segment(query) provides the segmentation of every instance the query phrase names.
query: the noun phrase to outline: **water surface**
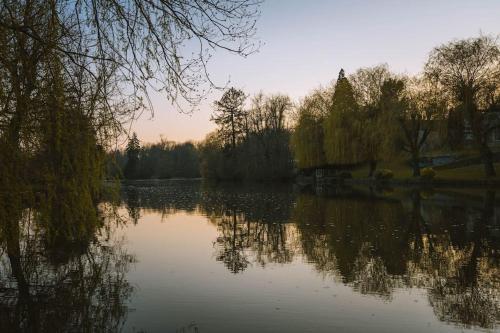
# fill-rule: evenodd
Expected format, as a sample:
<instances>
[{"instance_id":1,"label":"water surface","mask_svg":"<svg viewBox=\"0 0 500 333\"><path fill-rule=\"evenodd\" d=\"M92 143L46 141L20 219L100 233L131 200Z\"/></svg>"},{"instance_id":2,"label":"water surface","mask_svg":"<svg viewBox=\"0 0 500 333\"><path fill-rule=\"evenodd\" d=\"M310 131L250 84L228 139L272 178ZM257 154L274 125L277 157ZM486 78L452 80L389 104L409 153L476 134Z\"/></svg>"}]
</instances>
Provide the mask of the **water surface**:
<instances>
[{"instance_id":1,"label":"water surface","mask_svg":"<svg viewBox=\"0 0 500 333\"><path fill-rule=\"evenodd\" d=\"M73 307L66 310L65 317L73 316L75 325L99 331L153 332L429 332L498 331L500 320L500 196L491 191L417 191L413 190L381 191L366 189L299 190L290 185L257 186L229 185L209 186L197 181L169 181L152 184L142 183L123 186L116 210L109 214L107 223L95 232L96 238L69 259L52 262L57 255L32 254L22 241L19 251L5 248L3 258L3 290L12 289L9 306L6 296L1 299L6 308L19 306L19 298L31 296L31 306L44 307L46 312L34 319L27 315L18 322L33 320L64 320L56 315L59 308L69 302ZM45 295L34 286L33 277L36 270L37 285L50 284ZM58 282L65 284L71 273L74 286L54 287ZM12 263L19 252L21 276ZM4 310L2 315L15 316L15 310Z\"/></svg>"}]
</instances>

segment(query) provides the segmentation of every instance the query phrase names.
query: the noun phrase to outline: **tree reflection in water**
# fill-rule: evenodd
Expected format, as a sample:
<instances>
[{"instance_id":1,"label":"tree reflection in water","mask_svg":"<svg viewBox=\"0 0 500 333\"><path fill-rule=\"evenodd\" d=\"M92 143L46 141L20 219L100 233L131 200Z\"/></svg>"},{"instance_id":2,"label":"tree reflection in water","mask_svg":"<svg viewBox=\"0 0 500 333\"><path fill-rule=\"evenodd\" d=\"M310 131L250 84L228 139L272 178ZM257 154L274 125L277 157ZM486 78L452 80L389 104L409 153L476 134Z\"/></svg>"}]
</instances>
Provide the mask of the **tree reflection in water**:
<instances>
[{"instance_id":1,"label":"tree reflection in water","mask_svg":"<svg viewBox=\"0 0 500 333\"><path fill-rule=\"evenodd\" d=\"M128 208L136 212L136 202L140 202L142 209L154 209L166 215L180 210L204 215L217 227L218 237L214 239L215 259L222 262L232 273L241 273L251 265L285 264L303 258L312 265L318 273L350 286L357 292L390 301L397 289L422 288L427 290L429 303L440 320L467 327L496 328L500 320L500 273L499 248L500 244L498 218L500 211L494 191L468 197L457 193L410 191L389 196L379 196L371 192L340 192L331 197L304 193L294 194L290 187L240 186L226 186L208 187L188 182L181 185L169 185L154 187L136 187L134 195L125 195Z\"/></svg>"},{"instance_id":2,"label":"tree reflection in water","mask_svg":"<svg viewBox=\"0 0 500 333\"><path fill-rule=\"evenodd\" d=\"M71 210L76 208L70 206L67 201L62 205L53 201L63 199L54 197L43 203L39 199L36 205L26 205L27 200L18 193L1 193L0 206L0 245L1 249L0 264L0 332L60 332L64 331L109 332L119 331L124 324L127 314L126 302L134 290L124 277L135 258L124 251L122 240L114 238L108 215L104 220L104 211L110 208L103 204L98 207L88 207L88 211L79 211L78 218L71 219Z\"/></svg>"},{"instance_id":3,"label":"tree reflection in water","mask_svg":"<svg viewBox=\"0 0 500 333\"><path fill-rule=\"evenodd\" d=\"M397 288L427 288L429 302L440 320L460 324L465 327L476 326L494 329L500 320L500 275L498 251L499 240L495 233L498 227L495 217L495 195L490 192L485 195L484 203L471 201L466 204L451 197L437 195L433 198L422 200L423 193L415 191L399 200L383 200L375 198L324 198L311 195L299 195L294 213L294 221L299 229L305 256L320 272L332 274L361 293L376 295L388 300Z\"/></svg>"}]
</instances>

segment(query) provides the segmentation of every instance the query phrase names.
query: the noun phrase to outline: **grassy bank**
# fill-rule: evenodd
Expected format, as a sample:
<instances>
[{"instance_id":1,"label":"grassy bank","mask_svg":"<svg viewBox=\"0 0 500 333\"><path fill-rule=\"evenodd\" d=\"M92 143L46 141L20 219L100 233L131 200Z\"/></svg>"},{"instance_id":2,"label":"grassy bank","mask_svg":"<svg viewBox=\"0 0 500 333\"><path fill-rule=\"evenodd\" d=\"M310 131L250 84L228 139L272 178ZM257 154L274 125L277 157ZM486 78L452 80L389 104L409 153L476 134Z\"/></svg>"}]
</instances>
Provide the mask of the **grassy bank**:
<instances>
[{"instance_id":1,"label":"grassy bank","mask_svg":"<svg viewBox=\"0 0 500 333\"><path fill-rule=\"evenodd\" d=\"M436 170L436 179L449 180L482 180L489 179L500 180L500 176L486 178L484 174L484 169L483 164L475 164L470 166L448 169L442 169ZM393 160L395 161L380 163L377 168L380 169L388 169L392 171L394 175L394 179L401 179L401 180L413 178L411 169L404 160ZM368 166L364 166L352 171L353 178L364 178L368 177L369 170ZM495 163L494 165L497 172L500 172L500 163Z\"/></svg>"}]
</instances>

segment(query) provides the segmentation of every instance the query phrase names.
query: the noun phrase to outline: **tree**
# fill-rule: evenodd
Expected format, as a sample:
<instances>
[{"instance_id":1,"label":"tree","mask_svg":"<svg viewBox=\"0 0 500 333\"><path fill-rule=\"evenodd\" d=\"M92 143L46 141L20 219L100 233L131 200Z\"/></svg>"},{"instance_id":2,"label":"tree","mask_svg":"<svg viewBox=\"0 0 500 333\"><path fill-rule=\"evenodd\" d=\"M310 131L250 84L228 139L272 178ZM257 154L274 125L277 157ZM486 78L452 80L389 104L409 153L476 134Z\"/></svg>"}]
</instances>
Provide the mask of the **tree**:
<instances>
[{"instance_id":1,"label":"tree","mask_svg":"<svg viewBox=\"0 0 500 333\"><path fill-rule=\"evenodd\" d=\"M306 169L323 166L326 162L323 146L324 134L323 124L331 104L333 89L319 89L305 98L299 105L297 109L298 118L293 130L291 143L296 163L300 169Z\"/></svg>"},{"instance_id":2,"label":"tree","mask_svg":"<svg viewBox=\"0 0 500 333\"><path fill-rule=\"evenodd\" d=\"M245 96L242 91L232 88L223 95L220 101L215 102L216 112L212 118L218 126L217 132L207 136L200 149L201 171L203 176L211 179L236 180L282 180L292 177L293 163L290 147L290 133L285 124L291 110L291 102L288 96L282 95L276 95L266 96L260 93L253 97L250 110L244 110L242 106Z\"/></svg>"},{"instance_id":3,"label":"tree","mask_svg":"<svg viewBox=\"0 0 500 333\"><path fill-rule=\"evenodd\" d=\"M133 98L136 102L141 103L140 97L148 96L146 89L155 88L166 93L172 101L182 98L191 103L197 103L201 97L197 89L203 82L211 82L205 67L210 56L210 50L220 49L243 56L253 53L259 47L252 41L256 31L255 25L260 13L261 0L201 1L193 2L186 0L158 1L154 0L134 1L129 0L91 1L40 0L32 1L14 1L8 0L3 2L0 8L0 28L13 34L22 35L24 40L52 49L68 61L64 64L69 68L74 65L84 69L92 75L101 71L110 72L114 71L120 81L133 86ZM46 30L35 18L46 13L54 17L60 28L55 39L47 40L44 34ZM188 49L191 56L187 57L182 53Z\"/></svg>"},{"instance_id":4,"label":"tree","mask_svg":"<svg viewBox=\"0 0 500 333\"><path fill-rule=\"evenodd\" d=\"M126 165L124 171L125 178L130 179L134 179L138 177L139 159L140 149L141 149L139 140L135 132L134 132L127 145L126 150L127 156L127 160Z\"/></svg>"},{"instance_id":5,"label":"tree","mask_svg":"<svg viewBox=\"0 0 500 333\"><path fill-rule=\"evenodd\" d=\"M206 65L211 53L217 49L240 55L247 55L259 48L253 41L255 22L259 15L260 0L202 1L175 0L171 1L146 0L142 1L120 0L99 1L33 0L5 0L0 3L0 155L1 165L1 187L23 189L23 193L45 189L47 200L52 195L78 200L78 194L88 202L96 201L100 191L104 164L101 159L103 153L124 130L123 125L133 119L137 112L151 107L147 92L152 90L162 91L176 105L194 107L214 84L208 75Z\"/></svg>"},{"instance_id":6,"label":"tree","mask_svg":"<svg viewBox=\"0 0 500 333\"><path fill-rule=\"evenodd\" d=\"M246 113L246 136L242 146L241 159L240 163L245 164L245 178L258 180L267 179L272 179L277 180L290 178L293 166L293 162L290 147L290 134L287 128L286 123L290 113L292 104L288 96L279 94L266 96L259 92L252 100L252 106Z\"/></svg>"},{"instance_id":7,"label":"tree","mask_svg":"<svg viewBox=\"0 0 500 333\"><path fill-rule=\"evenodd\" d=\"M383 64L377 66L358 69L349 79L352 85L356 100L360 106L362 126L363 128L361 136L364 157L369 164L369 177L373 176L378 161L392 155L394 149L393 140L393 128L394 122L390 120L391 116L382 107L382 88L385 82L393 76L390 72L387 64Z\"/></svg>"},{"instance_id":8,"label":"tree","mask_svg":"<svg viewBox=\"0 0 500 333\"><path fill-rule=\"evenodd\" d=\"M382 108L394 115L399 122L402 133L402 149L410 155L414 178L420 176L420 154L428 139L431 132L435 130L438 122L441 121L446 109L445 102L439 89L428 81L421 78L416 78L412 80L392 79L386 80L382 88Z\"/></svg>"},{"instance_id":9,"label":"tree","mask_svg":"<svg viewBox=\"0 0 500 333\"><path fill-rule=\"evenodd\" d=\"M358 103L356 102L352 85L346 77L343 70L341 70L335 88L329 112L324 122L324 150L327 164L343 164L343 165L360 163L364 161L364 157L362 151L361 133L362 129L361 115L359 109Z\"/></svg>"},{"instance_id":10,"label":"tree","mask_svg":"<svg viewBox=\"0 0 500 333\"><path fill-rule=\"evenodd\" d=\"M224 142L234 150L237 144L241 139L245 133L246 125L246 116L243 107L246 97L243 91L235 88L231 88L225 92L219 101L214 101L214 106L215 110L214 114L211 118L219 127L218 132Z\"/></svg>"},{"instance_id":11,"label":"tree","mask_svg":"<svg viewBox=\"0 0 500 333\"><path fill-rule=\"evenodd\" d=\"M466 120L470 126L475 144L483 160L485 175L489 177L496 174L493 163L492 153L487 141L488 134L499 124L491 124L484 116L484 110L488 108L486 104L491 100L487 97L491 91L497 91L500 84L500 49L497 39L486 36L455 41L435 48L431 53L425 67L426 76L440 83L450 94L455 107L462 106Z\"/></svg>"},{"instance_id":12,"label":"tree","mask_svg":"<svg viewBox=\"0 0 500 333\"><path fill-rule=\"evenodd\" d=\"M281 131L285 130L287 114L290 110L292 106L291 99L286 95L278 94L276 95L272 95L268 97L265 102L265 108L266 120L267 128L273 131Z\"/></svg>"}]
</instances>

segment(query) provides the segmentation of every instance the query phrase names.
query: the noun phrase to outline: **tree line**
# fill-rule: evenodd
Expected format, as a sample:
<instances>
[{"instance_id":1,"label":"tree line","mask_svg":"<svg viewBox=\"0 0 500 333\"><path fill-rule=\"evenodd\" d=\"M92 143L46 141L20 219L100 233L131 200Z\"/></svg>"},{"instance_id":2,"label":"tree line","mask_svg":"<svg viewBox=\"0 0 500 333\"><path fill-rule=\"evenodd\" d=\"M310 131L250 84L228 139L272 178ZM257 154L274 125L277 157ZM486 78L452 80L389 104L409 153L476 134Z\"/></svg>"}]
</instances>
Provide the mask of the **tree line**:
<instances>
[{"instance_id":1,"label":"tree line","mask_svg":"<svg viewBox=\"0 0 500 333\"><path fill-rule=\"evenodd\" d=\"M259 93L250 98L241 90L234 87L227 89L219 100L214 102L212 120L218 128L202 142L184 152L191 157L183 162L186 168L192 170L199 165L199 174L205 178L219 180L287 180L293 177L297 169L305 171L321 168L353 168L362 165L369 165L368 177L374 176L379 164L398 158L406 159L415 177L420 176L423 153L432 150L460 151L469 144L483 160L485 176L496 175L490 139L494 130L500 129L500 47L497 39L489 36L454 41L433 48L421 74L412 75L394 73L384 64L359 69L348 76L342 68L335 83L325 88L317 89L294 105L289 97L281 94L269 95ZM174 174L154 151L163 149L161 143L139 153L145 160L152 159L157 162L141 162L142 170L133 177L124 165L125 174L132 178L167 177ZM128 144L127 156L133 165L139 150Z\"/></svg>"},{"instance_id":2,"label":"tree line","mask_svg":"<svg viewBox=\"0 0 500 333\"><path fill-rule=\"evenodd\" d=\"M383 64L359 69L350 75L341 70L335 83L328 87L317 89L295 105L284 95L265 96L261 93L251 98L249 108L244 105L248 97L241 89L229 88L218 101L214 102L214 113L212 120L219 126L200 146L201 175L213 179L250 179L254 180L287 179L293 176L295 168L306 171L321 168L352 168L367 164L369 168L367 176L372 177L380 163L399 158L406 159L415 177L420 176L423 151L436 150L458 151L470 145L482 159L486 176L496 175L490 139L494 131L500 128L500 49L498 40L490 36L479 37L453 41L439 46L432 50L422 72L416 75L399 74L392 72L387 64Z\"/></svg>"},{"instance_id":3,"label":"tree line","mask_svg":"<svg viewBox=\"0 0 500 333\"><path fill-rule=\"evenodd\" d=\"M162 139L159 143L141 145L136 133L133 133L128 142L126 149L122 150L115 150L108 155L107 177L111 179L115 178L134 179L157 179L180 178L196 178L200 177L199 164L199 156L198 147L191 142L177 143Z\"/></svg>"},{"instance_id":4,"label":"tree line","mask_svg":"<svg viewBox=\"0 0 500 333\"><path fill-rule=\"evenodd\" d=\"M294 165L290 142L291 133L289 123L293 106L289 97L281 94L271 95L258 94L251 98L249 108L245 108L246 95L242 90L231 88L224 92L220 100L214 101L214 112L211 120L219 126L215 133L210 133L204 141L194 144L190 142L179 144L162 140L158 143L147 145L142 147L135 133L131 136L125 149L112 152L109 156L108 177L121 177L129 179L172 178L172 177L193 178L202 176L207 179L236 181L241 180L261 181L266 180L286 180L292 178Z\"/></svg>"},{"instance_id":5,"label":"tree line","mask_svg":"<svg viewBox=\"0 0 500 333\"><path fill-rule=\"evenodd\" d=\"M220 100L214 102L214 113L211 119L218 125L217 130L209 135L200 145L201 175L206 178L221 180L283 180L291 178L293 174L293 158L290 148L290 129L288 124L289 116L292 110L292 102L288 96L279 94L271 95L257 94L251 99L249 108L245 108L245 101L247 97L243 91L235 88L229 88L222 96Z\"/></svg>"},{"instance_id":6,"label":"tree line","mask_svg":"<svg viewBox=\"0 0 500 333\"><path fill-rule=\"evenodd\" d=\"M421 74L413 76L392 73L386 64L359 69L347 77L342 69L335 84L330 87L318 89L303 99L297 108L298 118L293 130L292 145L296 162L300 169L309 169L370 164L368 177L373 175L378 162L389 160L401 155L409 157L414 176L420 176L420 161L423 148L428 144L431 133L436 134L442 147L454 150L463 148L466 140L471 139L472 146L482 158L485 176L494 176L493 154L488 140L492 133L500 124L497 117L488 117L494 112L500 116L500 48L497 39L487 36L449 42L433 49Z\"/></svg>"},{"instance_id":7,"label":"tree line","mask_svg":"<svg viewBox=\"0 0 500 333\"><path fill-rule=\"evenodd\" d=\"M482 158L486 176L495 175L491 149L488 144L488 136L498 127L499 123L486 118L488 112L500 112L500 54L498 41L491 37L480 37L455 41L436 47L430 54L422 74L411 76L392 73L386 64L360 69L347 77L342 69L334 86L315 91L302 100L298 107L298 119L293 132L292 145L298 167L302 169L363 164L368 163L370 167L369 176L373 175L378 163L404 154L409 157L414 176L420 176L420 156L432 132L441 135L441 143L451 149L461 148L464 144L466 128L470 128L474 146Z\"/></svg>"}]
</instances>

